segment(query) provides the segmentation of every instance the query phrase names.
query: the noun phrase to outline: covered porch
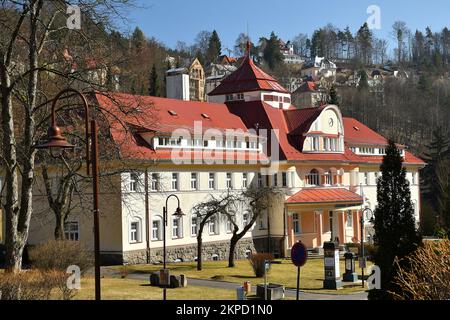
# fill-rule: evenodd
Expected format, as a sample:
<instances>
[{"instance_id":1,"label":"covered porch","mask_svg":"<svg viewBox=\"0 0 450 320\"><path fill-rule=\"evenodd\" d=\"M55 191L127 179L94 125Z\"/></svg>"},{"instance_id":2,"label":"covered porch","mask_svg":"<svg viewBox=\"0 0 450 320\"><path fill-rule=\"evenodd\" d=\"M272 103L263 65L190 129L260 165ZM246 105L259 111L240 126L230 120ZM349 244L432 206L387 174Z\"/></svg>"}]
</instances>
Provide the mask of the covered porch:
<instances>
[{"instance_id":1,"label":"covered porch","mask_svg":"<svg viewBox=\"0 0 450 320\"><path fill-rule=\"evenodd\" d=\"M344 188L313 188L302 190L285 201L286 213L286 231L287 237L286 246L288 251L294 243L300 240L310 249L319 248L323 247L323 243L331 240L339 242L341 244L352 242L359 242L361 239L360 228L361 206L363 201L361 196Z\"/></svg>"}]
</instances>

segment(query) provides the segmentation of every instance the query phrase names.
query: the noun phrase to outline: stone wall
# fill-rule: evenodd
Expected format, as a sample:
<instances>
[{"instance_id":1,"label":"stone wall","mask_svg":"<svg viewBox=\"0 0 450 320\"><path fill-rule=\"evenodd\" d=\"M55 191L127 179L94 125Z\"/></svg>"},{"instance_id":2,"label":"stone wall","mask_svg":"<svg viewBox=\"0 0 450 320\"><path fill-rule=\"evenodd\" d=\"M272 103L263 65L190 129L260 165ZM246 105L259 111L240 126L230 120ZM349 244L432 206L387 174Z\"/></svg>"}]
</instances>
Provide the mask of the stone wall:
<instances>
[{"instance_id":1,"label":"stone wall","mask_svg":"<svg viewBox=\"0 0 450 320\"><path fill-rule=\"evenodd\" d=\"M197 244L192 245L178 246L171 246L166 249L166 262L195 261L197 257ZM211 260L224 260L228 259L229 249L229 241L219 241L215 242L203 243L202 257L204 261ZM134 251L128 251L123 253L123 264L140 264L147 263L147 259L146 250L138 250ZM236 246L235 257L237 259L245 259L249 251L255 252L255 247L253 239L241 239ZM150 249L150 263L163 263L163 252L162 248Z\"/></svg>"}]
</instances>

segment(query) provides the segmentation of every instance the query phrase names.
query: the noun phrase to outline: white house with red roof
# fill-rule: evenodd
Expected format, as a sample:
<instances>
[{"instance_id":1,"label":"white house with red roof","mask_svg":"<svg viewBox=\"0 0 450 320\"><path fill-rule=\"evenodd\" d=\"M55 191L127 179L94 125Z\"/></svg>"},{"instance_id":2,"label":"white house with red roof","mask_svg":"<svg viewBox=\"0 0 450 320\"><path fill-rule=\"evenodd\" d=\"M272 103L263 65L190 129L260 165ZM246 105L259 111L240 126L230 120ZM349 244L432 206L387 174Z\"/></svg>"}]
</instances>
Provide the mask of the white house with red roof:
<instances>
[{"instance_id":1,"label":"white house with red roof","mask_svg":"<svg viewBox=\"0 0 450 320\"><path fill-rule=\"evenodd\" d=\"M238 244L236 255L239 259L254 251L269 251L279 256L288 256L290 248L299 239L310 249L320 249L325 241L335 240L342 244L361 241L360 218L363 208L376 208L376 184L387 140L355 119L343 117L337 105L326 105L310 108L298 108L291 104L291 95L275 79L258 68L247 54L239 68L227 77L209 94L210 102L188 101L117 93L107 96L97 93L93 99L102 109L109 110L107 118L110 123L110 137L117 147L121 160L120 165L124 171L117 180L118 191L102 190L101 249L103 258L120 263L158 262L162 260L162 211L168 194L178 195L185 216L181 218L170 217L167 228L168 261L191 261L196 259L198 220L191 208L213 195L239 191L250 186L275 185L285 192L284 198L273 202L271 206ZM226 259L232 225L222 217L217 217L209 222L204 234L204 258L209 259ZM420 215L419 169L425 164L408 151L405 146L399 146L402 150L417 221ZM67 221L67 236L92 246L92 222L89 215L73 213ZM52 227L34 220L31 228L30 243L37 243L52 236ZM249 212L243 207L236 215L237 224L244 226L250 219ZM172 200L167 211L173 212L178 204ZM370 234L371 224L367 221L366 236ZM133 112L119 113L129 107ZM45 206L41 196L38 206ZM120 117L120 126L113 120ZM152 108L139 108L144 105Z\"/></svg>"}]
</instances>

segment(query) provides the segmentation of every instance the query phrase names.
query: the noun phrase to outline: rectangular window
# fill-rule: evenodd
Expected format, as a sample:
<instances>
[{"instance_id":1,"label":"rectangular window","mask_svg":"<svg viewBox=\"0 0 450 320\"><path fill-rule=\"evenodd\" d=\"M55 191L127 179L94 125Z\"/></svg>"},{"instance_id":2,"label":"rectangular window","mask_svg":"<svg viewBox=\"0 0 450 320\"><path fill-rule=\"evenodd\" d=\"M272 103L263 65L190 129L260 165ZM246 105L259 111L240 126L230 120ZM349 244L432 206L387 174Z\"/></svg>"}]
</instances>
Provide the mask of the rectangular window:
<instances>
[{"instance_id":1,"label":"rectangular window","mask_svg":"<svg viewBox=\"0 0 450 320\"><path fill-rule=\"evenodd\" d=\"M231 173L227 173L226 180L227 189L232 189L232 175Z\"/></svg>"},{"instance_id":2,"label":"rectangular window","mask_svg":"<svg viewBox=\"0 0 450 320\"><path fill-rule=\"evenodd\" d=\"M153 220L152 223L152 240L161 240L161 220Z\"/></svg>"},{"instance_id":3,"label":"rectangular window","mask_svg":"<svg viewBox=\"0 0 450 320\"><path fill-rule=\"evenodd\" d=\"M237 96L237 100L244 100L244 94L242 93L238 93Z\"/></svg>"},{"instance_id":4,"label":"rectangular window","mask_svg":"<svg viewBox=\"0 0 450 320\"><path fill-rule=\"evenodd\" d=\"M317 137L312 137L312 150L314 151L318 151L319 149L319 138Z\"/></svg>"},{"instance_id":5,"label":"rectangular window","mask_svg":"<svg viewBox=\"0 0 450 320\"><path fill-rule=\"evenodd\" d=\"M66 240L74 241L78 241L79 239L79 223L76 221L71 221L73 222L68 222L64 223L64 231ZM0 227L2 227L1 224Z\"/></svg>"},{"instance_id":6,"label":"rectangular window","mask_svg":"<svg viewBox=\"0 0 450 320\"><path fill-rule=\"evenodd\" d=\"M132 221L130 224L130 243L136 243L141 241L140 238L140 225L139 221Z\"/></svg>"},{"instance_id":7,"label":"rectangular window","mask_svg":"<svg viewBox=\"0 0 450 320\"><path fill-rule=\"evenodd\" d=\"M259 188L263 187L263 183L262 174L260 173L258 173L258 186Z\"/></svg>"},{"instance_id":8,"label":"rectangular window","mask_svg":"<svg viewBox=\"0 0 450 320\"><path fill-rule=\"evenodd\" d=\"M158 191L159 189L159 174L157 173L152 173L151 178L151 191Z\"/></svg>"},{"instance_id":9,"label":"rectangular window","mask_svg":"<svg viewBox=\"0 0 450 320\"><path fill-rule=\"evenodd\" d=\"M136 192L138 188L138 183L139 175L136 173L130 173L129 184L129 191L132 192Z\"/></svg>"},{"instance_id":10,"label":"rectangular window","mask_svg":"<svg viewBox=\"0 0 450 320\"><path fill-rule=\"evenodd\" d=\"M208 186L210 190L215 189L215 173L209 173Z\"/></svg>"},{"instance_id":11,"label":"rectangular window","mask_svg":"<svg viewBox=\"0 0 450 320\"><path fill-rule=\"evenodd\" d=\"M172 237L173 239L182 238L182 232L181 219L177 217L173 217L172 220Z\"/></svg>"},{"instance_id":12,"label":"rectangular window","mask_svg":"<svg viewBox=\"0 0 450 320\"><path fill-rule=\"evenodd\" d=\"M330 151L330 138L324 138L324 147L326 151Z\"/></svg>"},{"instance_id":13,"label":"rectangular window","mask_svg":"<svg viewBox=\"0 0 450 320\"><path fill-rule=\"evenodd\" d=\"M414 172L412 172L412 185L415 185L417 183L416 180L416 173Z\"/></svg>"},{"instance_id":14,"label":"rectangular window","mask_svg":"<svg viewBox=\"0 0 450 320\"><path fill-rule=\"evenodd\" d=\"M216 217L211 217L208 225L209 233L210 234L218 234L217 220Z\"/></svg>"},{"instance_id":15,"label":"rectangular window","mask_svg":"<svg viewBox=\"0 0 450 320\"><path fill-rule=\"evenodd\" d=\"M242 187L245 188L247 188L247 173L243 173Z\"/></svg>"},{"instance_id":16,"label":"rectangular window","mask_svg":"<svg viewBox=\"0 0 450 320\"><path fill-rule=\"evenodd\" d=\"M198 186L198 182L197 180L198 174L196 173L191 173L191 178L190 183L192 191L193 190L197 190Z\"/></svg>"},{"instance_id":17,"label":"rectangular window","mask_svg":"<svg viewBox=\"0 0 450 320\"><path fill-rule=\"evenodd\" d=\"M364 183L365 185L369 185L369 174L368 172L364 172Z\"/></svg>"},{"instance_id":18,"label":"rectangular window","mask_svg":"<svg viewBox=\"0 0 450 320\"><path fill-rule=\"evenodd\" d=\"M247 225L249 222L249 213L244 213L243 216L243 227L247 226Z\"/></svg>"},{"instance_id":19,"label":"rectangular window","mask_svg":"<svg viewBox=\"0 0 450 320\"><path fill-rule=\"evenodd\" d=\"M198 218L195 216L194 215L191 219L191 236L197 236L198 230L198 223L197 225Z\"/></svg>"},{"instance_id":20,"label":"rectangular window","mask_svg":"<svg viewBox=\"0 0 450 320\"><path fill-rule=\"evenodd\" d=\"M299 234L301 233L300 222L300 218L298 213L294 213L292 216L293 229L294 233L295 234Z\"/></svg>"},{"instance_id":21,"label":"rectangular window","mask_svg":"<svg viewBox=\"0 0 450 320\"><path fill-rule=\"evenodd\" d=\"M347 214L347 227L352 227L353 225L353 216L351 211L348 211Z\"/></svg>"},{"instance_id":22,"label":"rectangular window","mask_svg":"<svg viewBox=\"0 0 450 320\"><path fill-rule=\"evenodd\" d=\"M233 225L231 220L229 219L227 219L226 228L226 232L228 233L232 233L233 229Z\"/></svg>"},{"instance_id":23,"label":"rectangular window","mask_svg":"<svg viewBox=\"0 0 450 320\"><path fill-rule=\"evenodd\" d=\"M273 186L277 187L278 185L278 178L277 180L278 176L276 173L273 175Z\"/></svg>"},{"instance_id":24,"label":"rectangular window","mask_svg":"<svg viewBox=\"0 0 450 320\"><path fill-rule=\"evenodd\" d=\"M172 177L171 186L172 190L178 190L179 188L179 181L178 177L179 177L178 173L172 173Z\"/></svg>"},{"instance_id":25,"label":"rectangular window","mask_svg":"<svg viewBox=\"0 0 450 320\"><path fill-rule=\"evenodd\" d=\"M287 187L287 172L282 172L282 185L283 187Z\"/></svg>"}]
</instances>

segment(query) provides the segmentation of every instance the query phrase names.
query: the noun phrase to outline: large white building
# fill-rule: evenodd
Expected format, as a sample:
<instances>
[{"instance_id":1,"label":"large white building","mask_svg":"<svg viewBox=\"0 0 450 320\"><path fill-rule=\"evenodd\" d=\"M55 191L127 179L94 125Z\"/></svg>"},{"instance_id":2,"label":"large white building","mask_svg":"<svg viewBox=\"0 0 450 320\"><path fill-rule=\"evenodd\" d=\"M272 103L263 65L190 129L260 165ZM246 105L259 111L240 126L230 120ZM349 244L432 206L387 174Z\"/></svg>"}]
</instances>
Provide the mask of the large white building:
<instances>
[{"instance_id":1,"label":"large white building","mask_svg":"<svg viewBox=\"0 0 450 320\"><path fill-rule=\"evenodd\" d=\"M125 263L153 262L162 261L162 214L167 196L173 194L178 196L185 216L179 220L170 216L167 227L168 261L196 260L198 221L191 208L210 196L239 191L250 186L272 185L283 189L285 196L272 199L272 205L239 243L236 252L238 259L253 251L269 251L280 256L287 256L293 244L299 239L311 249L320 249L325 241L336 240L341 244L360 241L360 216L363 208L376 209L376 181L380 174L379 166L387 143L386 139L355 119L343 117L338 107L333 105L299 109L291 105L290 94L274 79L259 69L247 55L239 68L210 93L211 103L180 100L115 93L109 96L95 94L94 101L100 107L108 111L110 141L101 144L101 148L107 148L113 142L121 159L107 164L125 171L112 179L113 188L102 183L100 198L101 214L100 240L102 256L106 262ZM206 259L222 259L227 258L231 224L221 215L209 222L204 234L204 255ZM45 196L36 189L34 210L48 215L34 214L28 243L37 244L53 236L53 222ZM92 247L93 243L91 212L72 212L66 223L66 236ZM424 163L401 146L417 222L420 214L418 170ZM236 214L236 221L243 227L250 219L248 208L241 208ZM175 211L177 203L171 198L168 209L169 214ZM147 112L144 106L152 106L152 112ZM370 222L365 226L370 230Z\"/></svg>"}]
</instances>

